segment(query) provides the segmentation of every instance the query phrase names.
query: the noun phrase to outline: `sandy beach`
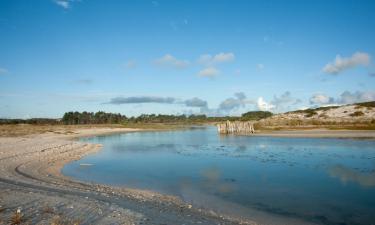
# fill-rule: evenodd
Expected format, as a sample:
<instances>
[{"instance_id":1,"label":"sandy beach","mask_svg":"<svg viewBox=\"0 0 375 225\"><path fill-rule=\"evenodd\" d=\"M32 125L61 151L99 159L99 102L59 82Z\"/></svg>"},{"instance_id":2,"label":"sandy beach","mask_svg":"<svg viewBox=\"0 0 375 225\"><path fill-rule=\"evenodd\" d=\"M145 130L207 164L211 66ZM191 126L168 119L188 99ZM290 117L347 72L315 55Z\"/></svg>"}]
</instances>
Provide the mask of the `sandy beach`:
<instances>
[{"instance_id":1,"label":"sandy beach","mask_svg":"<svg viewBox=\"0 0 375 225\"><path fill-rule=\"evenodd\" d=\"M22 219L25 223L38 224L57 224L61 223L76 224L280 224L281 219L277 222L273 219L267 220L267 223L260 223L241 218L219 215L212 211L200 209L185 203L177 197L164 195L148 191L114 187L103 185L91 184L73 180L61 174L61 170L65 163L99 151L103 146L76 141L78 137L109 134L119 132L133 132L141 130L128 128L89 128L79 129L62 130L11 137L0 137L0 224L8 224L18 208L21 212ZM314 131L279 131L268 133L257 133L256 136L300 137L330 137L375 138L375 132L369 131ZM293 221L296 225L299 221Z\"/></svg>"}]
</instances>

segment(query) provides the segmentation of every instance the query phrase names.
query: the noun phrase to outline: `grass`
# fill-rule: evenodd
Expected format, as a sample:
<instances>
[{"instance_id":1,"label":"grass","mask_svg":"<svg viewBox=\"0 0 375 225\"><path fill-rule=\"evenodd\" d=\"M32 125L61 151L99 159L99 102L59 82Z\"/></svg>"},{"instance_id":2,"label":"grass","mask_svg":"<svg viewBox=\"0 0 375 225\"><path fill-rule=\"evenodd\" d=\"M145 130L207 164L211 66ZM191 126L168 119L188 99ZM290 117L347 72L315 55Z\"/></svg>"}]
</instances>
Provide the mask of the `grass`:
<instances>
[{"instance_id":1,"label":"grass","mask_svg":"<svg viewBox=\"0 0 375 225\"><path fill-rule=\"evenodd\" d=\"M370 108L375 108L375 101L372 101L368 102L357 103L354 105Z\"/></svg>"},{"instance_id":2,"label":"grass","mask_svg":"<svg viewBox=\"0 0 375 225\"><path fill-rule=\"evenodd\" d=\"M15 212L11 217L9 223L10 221L10 225L16 225L21 224L24 220L23 215L21 213L17 212Z\"/></svg>"},{"instance_id":3,"label":"grass","mask_svg":"<svg viewBox=\"0 0 375 225\"><path fill-rule=\"evenodd\" d=\"M51 225L80 225L81 223L81 221L77 219L73 219L73 220L63 218L59 216L55 217L54 217L51 223Z\"/></svg>"},{"instance_id":4,"label":"grass","mask_svg":"<svg viewBox=\"0 0 375 225\"><path fill-rule=\"evenodd\" d=\"M27 135L44 133L51 132L58 134L72 134L75 129L96 128L113 128L124 127L123 125L111 124L89 125L40 125L20 124L17 124L13 125L0 125L0 137L10 137Z\"/></svg>"},{"instance_id":5,"label":"grass","mask_svg":"<svg viewBox=\"0 0 375 225\"><path fill-rule=\"evenodd\" d=\"M330 121L318 119L286 119L282 120L278 120L262 121L254 124L254 130L277 130L300 129L314 129L321 128L325 129L344 130L375 130L375 119L371 120L372 121L366 120L340 121Z\"/></svg>"},{"instance_id":6,"label":"grass","mask_svg":"<svg viewBox=\"0 0 375 225\"><path fill-rule=\"evenodd\" d=\"M375 124L369 124L371 125L366 124L352 125L354 124L350 124L346 125L313 125L293 126L256 126L253 128L257 131L272 131L293 130L302 130L319 129L340 130L375 130Z\"/></svg>"},{"instance_id":7,"label":"grass","mask_svg":"<svg viewBox=\"0 0 375 225\"><path fill-rule=\"evenodd\" d=\"M50 214L51 217L49 217L51 222L48 224L53 225L80 225L82 220L74 218L69 218L65 216L55 214L55 210L51 207L47 206L45 206L42 210L43 213ZM19 211L15 211L11 216L7 223L3 223L5 222L0 218L0 224L18 225L23 224L29 224L26 220L24 214L23 214ZM1 212L5 210L4 208L0 208Z\"/></svg>"},{"instance_id":8,"label":"grass","mask_svg":"<svg viewBox=\"0 0 375 225\"><path fill-rule=\"evenodd\" d=\"M184 129L188 129L195 125L195 126L200 125L205 125L202 123L198 123L194 124L190 123L126 123L122 125L124 126L122 127L129 128L147 129L154 130L169 130Z\"/></svg>"},{"instance_id":9,"label":"grass","mask_svg":"<svg viewBox=\"0 0 375 225\"><path fill-rule=\"evenodd\" d=\"M306 117L310 117L313 115L317 114L317 111L327 111L331 109L339 108L341 106L327 106L325 107L312 108L301 110L292 111L289 113L305 113L307 115L312 115Z\"/></svg>"},{"instance_id":10,"label":"grass","mask_svg":"<svg viewBox=\"0 0 375 225\"><path fill-rule=\"evenodd\" d=\"M354 112L350 114L348 114L352 117L353 117L363 116L365 114L361 111L356 111Z\"/></svg>"},{"instance_id":11,"label":"grass","mask_svg":"<svg viewBox=\"0 0 375 225\"><path fill-rule=\"evenodd\" d=\"M53 214L54 213L54 209L53 208L49 206L45 206L43 209L43 213L48 214Z\"/></svg>"}]
</instances>

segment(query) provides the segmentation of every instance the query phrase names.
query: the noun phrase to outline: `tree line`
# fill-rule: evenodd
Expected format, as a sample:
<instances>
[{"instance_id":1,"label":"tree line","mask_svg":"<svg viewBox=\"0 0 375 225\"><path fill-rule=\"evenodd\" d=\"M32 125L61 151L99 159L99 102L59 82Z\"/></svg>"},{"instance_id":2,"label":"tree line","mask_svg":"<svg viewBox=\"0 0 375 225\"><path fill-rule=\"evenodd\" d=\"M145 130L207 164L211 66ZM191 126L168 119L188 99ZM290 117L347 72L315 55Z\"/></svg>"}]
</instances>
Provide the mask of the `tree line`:
<instances>
[{"instance_id":1,"label":"tree line","mask_svg":"<svg viewBox=\"0 0 375 225\"><path fill-rule=\"evenodd\" d=\"M61 119L36 118L30 119L0 119L0 124L63 124L68 125L91 124L113 124L136 123L195 123L218 122L229 120L231 121L240 120L244 121L247 120L257 120L274 115L270 112L262 111L253 111L245 113L240 116L209 117L203 114L201 115L177 115L155 114L143 114L136 117L128 117L119 113L109 113L101 111L95 112L76 112L70 111L72 112L66 112Z\"/></svg>"},{"instance_id":2,"label":"tree line","mask_svg":"<svg viewBox=\"0 0 375 225\"><path fill-rule=\"evenodd\" d=\"M97 113L91 112L79 112L75 111L77 112L66 112L63 116L61 120L62 123L66 125L87 124L118 124L123 122L128 118L124 115L119 114L121 113L114 114L116 113L108 113L101 111L95 112Z\"/></svg>"}]
</instances>

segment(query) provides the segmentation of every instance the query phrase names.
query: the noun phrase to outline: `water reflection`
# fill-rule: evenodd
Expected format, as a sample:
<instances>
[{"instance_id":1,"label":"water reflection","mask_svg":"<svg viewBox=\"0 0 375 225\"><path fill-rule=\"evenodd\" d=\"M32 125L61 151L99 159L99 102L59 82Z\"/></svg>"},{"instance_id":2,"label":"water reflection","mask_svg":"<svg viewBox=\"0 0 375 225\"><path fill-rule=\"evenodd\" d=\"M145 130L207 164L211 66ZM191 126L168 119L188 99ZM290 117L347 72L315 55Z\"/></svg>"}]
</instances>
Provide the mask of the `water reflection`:
<instances>
[{"instance_id":1,"label":"water reflection","mask_svg":"<svg viewBox=\"0 0 375 225\"><path fill-rule=\"evenodd\" d=\"M346 167L342 165L337 165L335 166L330 168L329 173L332 177L335 177L340 179L342 183L353 182L354 182L364 187L375 187L375 173L373 172L369 173L365 173Z\"/></svg>"},{"instance_id":2,"label":"water reflection","mask_svg":"<svg viewBox=\"0 0 375 225\"><path fill-rule=\"evenodd\" d=\"M202 184L202 186L209 190L213 193L217 192L222 193L227 193L235 191L236 187L234 183L236 179L230 178L223 179L221 176L221 173L219 168L215 167L208 167L210 168L206 168L201 171L201 175L203 179Z\"/></svg>"},{"instance_id":3,"label":"water reflection","mask_svg":"<svg viewBox=\"0 0 375 225\"><path fill-rule=\"evenodd\" d=\"M83 180L148 189L180 196L185 200L206 207L229 211L236 205L237 212L248 212L254 209L322 224L371 224L375 219L375 142L370 140L287 138L276 138L241 136L218 136L215 128L182 131L133 133L84 139L84 141L103 144L104 150L67 165L63 170L64 174ZM79 166L86 163L96 165L83 169Z\"/></svg>"}]
</instances>

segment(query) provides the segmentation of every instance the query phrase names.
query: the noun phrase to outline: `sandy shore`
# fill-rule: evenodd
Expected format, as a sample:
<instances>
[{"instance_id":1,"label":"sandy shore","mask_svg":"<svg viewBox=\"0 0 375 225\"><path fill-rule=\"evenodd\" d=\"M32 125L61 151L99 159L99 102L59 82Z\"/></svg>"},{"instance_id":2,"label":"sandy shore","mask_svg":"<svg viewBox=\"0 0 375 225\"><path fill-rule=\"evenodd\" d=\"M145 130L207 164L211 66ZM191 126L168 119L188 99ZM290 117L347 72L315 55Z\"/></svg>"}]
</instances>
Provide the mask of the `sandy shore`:
<instances>
[{"instance_id":1,"label":"sandy shore","mask_svg":"<svg viewBox=\"0 0 375 225\"><path fill-rule=\"evenodd\" d=\"M76 141L77 137L106 134L117 132L132 132L138 130L123 128L91 128L89 129L70 129L69 132L53 131L44 133L13 137L0 137L0 224L10 224L13 216L13 220L19 219L16 213L18 208L21 212L21 218L24 224L76 224L121 224L256 224L251 221L222 216L210 211L199 209L185 203L176 197L158 194L153 192L91 184L73 180L64 176L60 172L64 164L70 161L79 159L85 155L96 152L101 149L100 145L84 143Z\"/></svg>"},{"instance_id":2,"label":"sandy shore","mask_svg":"<svg viewBox=\"0 0 375 225\"><path fill-rule=\"evenodd\" d=\"M375 139L375 131L373 130L337 130L317 129L312 129L308 130L290 130L270 131L266 131L256 132L255 134L251 134L251 136L256 136L277 137L294 137L321 138L352 138Z\"/></svg>"}]
</instances>

